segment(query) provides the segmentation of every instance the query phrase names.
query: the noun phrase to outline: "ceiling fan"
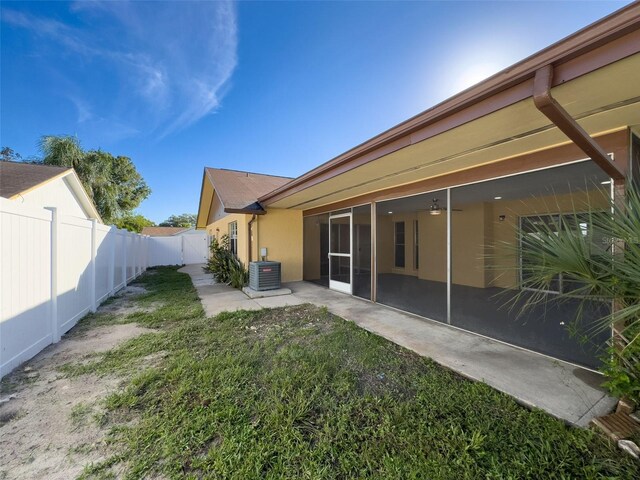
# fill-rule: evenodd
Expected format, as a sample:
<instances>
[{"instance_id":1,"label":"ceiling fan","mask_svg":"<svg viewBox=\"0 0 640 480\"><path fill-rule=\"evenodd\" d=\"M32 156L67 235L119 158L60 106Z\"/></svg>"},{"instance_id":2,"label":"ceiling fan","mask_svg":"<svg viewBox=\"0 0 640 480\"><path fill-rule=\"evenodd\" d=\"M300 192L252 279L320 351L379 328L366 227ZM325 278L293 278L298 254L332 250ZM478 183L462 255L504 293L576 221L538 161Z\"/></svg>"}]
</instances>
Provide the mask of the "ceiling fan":
<instances>
[{"instance_id":1,"label":"ceiling fan","mask_svg":"<svg viewBox=\"0 0 640 480\"><path fill-rule=\"evenodd\" d=\"M447 208L439 205L439 199L437 198L433 198L432 203L429 207L428 211L430 215L440 215L442 212L447 210ZM455 209L451 209L451 211L462 211L461 209L457 209L453 208Z\"/></svg>"}]
</instances>

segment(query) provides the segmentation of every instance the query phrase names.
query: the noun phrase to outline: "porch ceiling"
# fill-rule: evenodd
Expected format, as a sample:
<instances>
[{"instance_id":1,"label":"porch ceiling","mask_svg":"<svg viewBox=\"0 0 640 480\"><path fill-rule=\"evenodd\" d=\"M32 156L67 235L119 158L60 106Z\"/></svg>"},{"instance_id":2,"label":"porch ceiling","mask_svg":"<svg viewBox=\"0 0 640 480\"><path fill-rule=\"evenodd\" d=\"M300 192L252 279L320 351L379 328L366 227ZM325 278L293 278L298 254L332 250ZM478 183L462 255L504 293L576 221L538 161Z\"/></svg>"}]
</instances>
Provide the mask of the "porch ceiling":
<instances>
[{"instance_id":1,"label":"porch ceiling","mask_svg":"<svg viewBox=\"0 0 640 480\"><path fill-rule=\"evenodd\" d=\"M367 193L501 161L517 156L570 143L566 136L535 108L533 99L529 98L418 143L413 144L330 179L271 203L269 207L308 209L344 200ZM625 128L640 123L640 54L636 54L553 88L552 93L558 101L580 124L590 135L597 135Z\"/></svg>"}]
</instances>

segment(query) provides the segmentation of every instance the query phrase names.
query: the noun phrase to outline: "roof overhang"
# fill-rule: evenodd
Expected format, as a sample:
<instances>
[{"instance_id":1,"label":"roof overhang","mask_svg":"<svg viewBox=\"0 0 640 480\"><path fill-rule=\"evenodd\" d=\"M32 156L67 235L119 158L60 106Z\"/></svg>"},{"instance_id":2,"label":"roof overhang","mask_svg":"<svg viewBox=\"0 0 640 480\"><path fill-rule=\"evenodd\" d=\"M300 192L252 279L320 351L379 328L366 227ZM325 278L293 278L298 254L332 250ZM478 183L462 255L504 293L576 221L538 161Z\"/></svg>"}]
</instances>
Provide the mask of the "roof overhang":
<instances>
[{"instance_id":1,"label":"roof overhang","mask_svg":"<svg viewBox=\"0 0 640 480\"><path fill-rule=\"evenodd\" d=\"M67 182L67 184L74 194L88 218L97 220L101 223L104 223L99 213L96 208L94 203L84 187L79 177L73 168L69 168L61 173L42 182L18 193L10 197L11 201L52 182L58 180L62 180Z\"/></svg>"},{"instance_id":2,"label":"roof overhang","mask_svg":"<svg viewBox=\"0 0 640 480\"><path fill-rule=\"evenodd\" d=\"M11 200L16 200L28 193L37 189L49 183L69 175L72 170L67 168L66 170L62 171L58 174L43 181L37 184L16 193L7 198Z\"/></svg>"},{"instance_id":3,"label":"roof overhang","mask_svg":"<svg viewBox=\"0 0 640 480\"><path fill-rule=\"evenodd\" d=\"M71 169L65 178L69 183L70 187L76 195L85 211L89 217L97 220L101 223L104 223L99 213L96 208L94 203L84 187L80 179L74 169Z\"/></svg>"},{"instance_id":4,"label":"roof overhang","mask_svg":"<svg viewBox=\"0 0 640 480\"><path fill-rule=\"evenodd\" d=\"M203 176L203 182L201 187L200 200L196 223L196 229L202 229L206 228L215 195L220 202L225 213L230 214L239 214L262 215L267 213L259 202L255 202L241 208L231 208L225 206L221 197L217 195L214 185L206 167Z\"/></svg>"},{"instance_id":5,"label":"roof overhang","mask_svg":"<svg viewBox=\"0 0 640 480\"><path fill-rule=\"evenodd\" d=\"M550 86L554 97L590 136L630 127L640 122L640 20L640 4L632 4L413 118L381 134L258 199L263 205L279 208L311 209L370 192L471 168L568 143L568 138L536 108L533 99L535 74L541 68L551 65L554 73Z\"/></svg>"},{"instance_id":6,"label":"roof overhang","mask_svg":"<svg viewBox=\"0 0 640 480\"><path fill-rule=\"evenodd\" d=\"M214 191L213 185L211 181L208 177L207 168L204 169L202 184L201 187L199 208L196 220L196 229L202 229L206 228L213 199Z\"/></svg>"},{"instance_id":7,"label":"roof overhang","mask_svg":"<svg viewBox=\"0 0 640 480\"><path fill-rule=\"evenodd\" d=\"M262 215L267 213L259 202L255 202L243 208L224 208L225 213L249 214L256 215Z\"/></svg>"}]
</instances>

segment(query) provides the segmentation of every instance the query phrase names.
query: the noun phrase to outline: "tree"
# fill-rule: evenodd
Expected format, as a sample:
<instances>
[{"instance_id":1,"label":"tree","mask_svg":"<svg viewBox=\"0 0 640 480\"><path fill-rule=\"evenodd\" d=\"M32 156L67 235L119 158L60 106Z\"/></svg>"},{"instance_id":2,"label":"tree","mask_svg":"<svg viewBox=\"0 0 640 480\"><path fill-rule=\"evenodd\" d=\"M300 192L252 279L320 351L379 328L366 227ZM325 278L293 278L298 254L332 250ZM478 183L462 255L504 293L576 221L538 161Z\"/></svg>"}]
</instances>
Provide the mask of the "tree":
<instances>
[{"instance_id":1,"label":"tree","mask_svg":"<svg viewBox=\"0 0 640 480\"><path fill-rule=\"evenodd\" d=\"M115 221L114 225L119 228L128 230L132 232L140 233L144 227L155 226L154 222L139 214L129 214L120 217Z\"/></svg>"},{"instance_id":2,"label":"tree","mask_svg":"<svg viewBox=\"0 0 640 480\"><path fill-rule=\"evenodd\" d=\"M614 335L604 360L603 372L608 378L606 385L615 396L627 396L640 404L640 191L634 181L627 183L625 201L612 202L609 209L595 209L588 207L588 213L575 212L571 215L561 216L551 226L546 222L536 222L527 234L519 233L519 253L522 257L522 265L528 266L520 290L516 290L513 299L514 304L524 304L523 310L548 301L548 295L542 292L553 290L553 282L562 274L563 284L569 286L556 295L554 301L578 299L584 307L591 301L602 301L615 306L609 313L600 319L600 328L614 329ZM577 313L579 318L583 311L582 306Z\"/></svg>"},{"instance_id":3,"label":"tree","mask_svg":"<svg viewBox=\"0 0 640 480\"><path fill-rule=\"evenodd\" d=\"M194 227L196 223L196 214L183 213L179 215L172 215L166 220L160 223L159 226L166 227L186 227L184 228Z\"/></svg>"},{"instance_id":4,"label":"tree","mask_svg":"<svg viewBox=\"0 0 640 480\"><path fill-rule=\"evenodd\" d=\"M129 215L152 192L129 157L121 156L115 157L110 153L99 150L83 150L77 137L69 136L43 136L39 145L43 154L42 163L49 165L63 166L74 168L104 221L108 223L114 223L120 217Z\"/></svg>"},{"instance_id":5,"label":"tree","mask_svg":"<svg viewBox=\"0 0 640 480\"><path fill-rule=\"evenodd\" d=\"M0 151L0 161L12 161L16 162L22 160L22 156L11 148L9 147L3 147Z\"/></svg>"}]
</instances>

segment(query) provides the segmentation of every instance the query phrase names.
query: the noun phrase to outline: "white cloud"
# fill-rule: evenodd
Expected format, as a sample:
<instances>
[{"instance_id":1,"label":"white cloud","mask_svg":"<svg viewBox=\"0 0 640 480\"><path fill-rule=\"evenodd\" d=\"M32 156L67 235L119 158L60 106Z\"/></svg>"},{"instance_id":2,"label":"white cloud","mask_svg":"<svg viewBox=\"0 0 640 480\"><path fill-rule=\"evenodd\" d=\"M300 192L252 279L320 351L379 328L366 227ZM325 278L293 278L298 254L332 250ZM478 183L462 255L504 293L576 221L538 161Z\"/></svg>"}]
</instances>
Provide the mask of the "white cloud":
<instances>
[{"instance_id":1,"label":"white cloud","mask_svg":"<svg viewBox=\"0 0 640 480\"><path fill-rule=\"evenodd\" d=\"M77 112L77 123L80 124L92 119L94 116L89 106L83 99L76 96L72 94L68 94L67 97L75 107Z\"/></svg>"},{"instance_id":2,"label":"white cloud","mask_svg":"<svg viewBox=\"0 0 640 480\"><path fill-rule=\"evenodd\" d=\"M41 17L10 9L3 9L2 18L4 23L24 29L48 51L49 62L55 66L57 58L74 61L72 74L61 67L55 72L65 77L60 94L76 107L78 123L87 124L94 122L103 129L108 119L112 119L114 131L139 132L162 137L188 127L217 109L237 63L237 28L235 6L228 2L83 2L72 4L70 12L75 17L69 25L57 19Z\"/></svg>"}]
</instances>

